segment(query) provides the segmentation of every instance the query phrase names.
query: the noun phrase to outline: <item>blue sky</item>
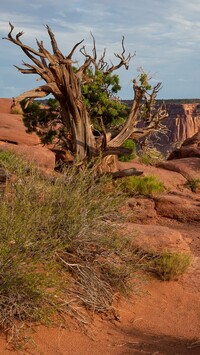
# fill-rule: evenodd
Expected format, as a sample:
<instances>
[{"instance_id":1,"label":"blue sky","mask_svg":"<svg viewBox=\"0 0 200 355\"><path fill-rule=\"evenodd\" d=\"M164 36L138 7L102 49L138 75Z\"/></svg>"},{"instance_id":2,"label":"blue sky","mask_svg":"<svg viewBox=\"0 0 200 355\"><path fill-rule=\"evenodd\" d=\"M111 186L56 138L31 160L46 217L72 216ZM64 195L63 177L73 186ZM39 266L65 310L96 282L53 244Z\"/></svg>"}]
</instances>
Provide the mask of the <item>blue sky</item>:
<instances>
[{"instance_id":1,"label":"blue sky","mask_svg":"<svg viewBox=\"0 0 200 355\"><path fill-rule=\"evenodd\" d=\"M36 48L35 39L43 40L45 45L49 48L49 41L44 25L49 24L56 36L57 42L64 53L69 53L73 45L83 39L85 40L86 49L90 51L92 47L90 32L95 36L97 49L100 54L106 46L107 50L107 60L114 60L113 52L121 52L121 41L123 34L125 38L125 45L127 52L136 53L136 55L132 60L128 71L121 68L118 72L122 89L119 96L124 99L129 99L133 98L132 79L138 75L137 69L142 66L153 78L152 84L161 80L163 87L159 94L159 98L200 98L200 0L194 0L97 0L34 0L31 5L28 0L6 0L1 2L0 21L0 37L6 37L9 30L9 20L13 23L17 32L24 31L22 39L27 44ZM12 97L39 85L36 76L21 74L13 65L21 66L22 60L28 61L20 48L5 40L0 39L0 97ZM77 50L74 59L81 60L80 54Z\"/></svg>"}]
</instances>

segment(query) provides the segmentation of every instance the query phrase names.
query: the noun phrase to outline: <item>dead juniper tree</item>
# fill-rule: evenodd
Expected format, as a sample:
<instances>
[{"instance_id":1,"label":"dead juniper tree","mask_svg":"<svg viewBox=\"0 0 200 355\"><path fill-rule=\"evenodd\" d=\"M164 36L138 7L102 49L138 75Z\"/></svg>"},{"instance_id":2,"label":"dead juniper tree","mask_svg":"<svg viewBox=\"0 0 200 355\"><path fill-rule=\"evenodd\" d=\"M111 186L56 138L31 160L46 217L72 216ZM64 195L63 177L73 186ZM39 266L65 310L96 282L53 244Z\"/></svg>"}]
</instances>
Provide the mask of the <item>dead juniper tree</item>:
<instances>
[{"instance_id":1,"label":"dead juniper tree","mask_svg":"<svg viewBox=\"0 0 200 355\"><path fill-rule=\"evenodd\" d=\"M27 57L30 59L31 63L23 62L23 68L15 66L22 74L37 74L39 78L44 80L45 84L23 93L14 99L14 103L18 103L25 99L28 101L37 98L42 98L51 94L58 100L60 107L60 117L62 124L66 129L66 141L68 141L68 147L76 161L83 165L95 157L101 157L103 169L107 172L110 158L127 152L122 146L125 141L130 137L134 139L138 139L146 136L156 130L162 130L162 121L167 115L165 108L162 104L159 108L155 108L155 101L157 94L161 86L160 82L154 87L149 87L144 73L141 75L139 80L133 80L134 99L130 113L125 123L121 129L113 135L107 132L103 124L100 136L95 137L89 113L84 102L81 88L87 79L87 70L92 67L94 71L101 71L105 77L123 66L128 71L130 61L133 56L130 53L126 55L123 36L121 54L114 54L118 62L114 66L113 62L109 65L105 58L106 49L98 59L96 47L95 39L92 35L93 47L91 54L87 52L85 46L81 46L83 41L76 43L69 54L65 55L61 52L57 44L54 34L48 24L46 28L51 41L52 53L45 48L43 42L36 39L37 49L33 49L21 40L23 32L20 32L13 36L14 27L10 22L10 31L5 39L20 47ZM75 63L72 58L79 45L83 59L83 63L75 68Z\"/></svg>"}]
</instances>

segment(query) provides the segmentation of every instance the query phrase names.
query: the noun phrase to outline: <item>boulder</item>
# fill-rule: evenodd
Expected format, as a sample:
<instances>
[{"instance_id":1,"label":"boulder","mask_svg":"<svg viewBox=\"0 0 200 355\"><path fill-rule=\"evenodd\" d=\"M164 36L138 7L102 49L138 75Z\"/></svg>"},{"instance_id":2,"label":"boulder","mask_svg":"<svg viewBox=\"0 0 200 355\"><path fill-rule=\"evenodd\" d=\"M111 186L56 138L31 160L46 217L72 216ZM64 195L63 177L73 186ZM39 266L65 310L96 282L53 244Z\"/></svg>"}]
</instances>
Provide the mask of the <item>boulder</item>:
<instances>
[{"instance_id":1,"label":"boulder","mask_svg":"<svg viewBox=\"0 0 200 355\"><path fill-rule=\"evenodd\" d=\"M0 142L0 150L8 150L13 151L20 155L29 161L34 161L40 170L44 171L45 172L54 170L55 166L55 156L53 152L52 152L48 149L40 145L34 146L24 145L26 144L17 145L9 143Z\"/></svg>"},{"instance_id":2,"label":"boulder","mask_svg":"<svg viewBox=\"0 0 200 355\"><path fill-rule=\"evenodd\" d=\"M118 169L121 170L132 168L134 168L140 171L143 171L143 175L146 176L150 176L148 175L154 176L160 179L164 184L167 189L173 189L183 185L187 182L187 179L180 174L178 170L178 172L172 172L173 169L168 169L168 171L166 171L167 167L163 166L161 162L159 165L159 163L155 166L146 165L139 162L137 158L129 162L118 162Z\"/></svg>"},{"instance_id":3,"label":"boulder","mask_svg":"<svg viewBox=\"0 0 200 355\"><path fill-rule=\"evenodd\" d=\"M185 140L179 149L177 149L171 152L167 160L180 159L190 157L195 157L200 158L200 130L191 137Z\"/></svg>"},{"instance_id":4,"label":"boulder","mask_svg":"<svg viewBox=\"0 0 200 355\"><path fill-rule=\"evenodd\" d=\"M168 161L158 162L157 166L165 169L170 170L177 172L181 174L188 180L197 179L195 178L200 178L200 130L190 138L186 139L183 143L180 148L175 150L171 152L167 160Z\"/></svg>"},{"instance_id":5,"label":"boulder","mask_svg":"<svg viewBox=\"0 0 200 355\"><path fill-rule=\"evenodd\" d=\"M163 196L163 195L158 197L158 196L154 198L155 204L155 209L158 215L169 218L178 220L184 222L200 222L200 198L198 197L194 198L184 197L184 194L179 196L175 194L171 195L169 195L171 194Z\"/></svg>"},{"instance_id":6,"label":"boulder","mask_svg":"<svg viewBox=\"0 0 200 355\"><path fill-rule=\"evenodd\" d=\"M190 146L190 147L192 146L198 148L200 148L200 128L199 131L192 136L193 137L188 138L183 142L182 147L186 147Z\"/></svg>"},{"instance_id":7,"label":"boulder","mask_svg":"<svg viewBox=\"0 0 200 355\"><path fill-rule=\"evenodd\" d=\"M11 98L0 98L0 113L9 113L7 114L11 113L11 108L13 101Z\"/></svg>"},{"instance_id":8,"label":"boulder","mask_svg":"<svg viewBox=\"0 0 200 355\"><path fill-rule=\"evenodd\" d=\"M200 156L199 158L195 157L189 157L191 158L174 159L172 160L159 162L156 166L160 168L176 172L180 174L188 180L197 179L195 178L200 178Z\"/></svg>"},{"instance_id":9,"label":"boulder","mask_svg":"<svg viewBox=\"0 0 200 355\"><path fill-rule=\"evenodd\" d=\"M21 155L30 161L34 161L38 166L40 170L47 171L54 170L55 166L55 154L47 148L42 145L38 136L34 133L30 134L26 132L26 127L24 126L22 118L20 114L11 114L12 99L0 99L0 150L10 150L15 152Z\"/></svg>"},{"instance_id":10,"label":"boulder","mask_svg":"<svg viewBox=\"0 0 200 355\"><path fill-rule=\"evenodd\" d=\"M22 117L19 115L14 114L2 113L0 111L0 141L6 142L18 145L21 144L25 144L29 146L40 144L40 140L38 136L35 133L29 134L26 132L26 128L23 123Z\"/></svg>"},{"instance_id":11,"label":"boulder","mask_svg":"<svg viewBox=\"0 0 200 355\"><path fill-rule=\"evenodd\" d=\"M156 224L158 219L157 212L156 214L155 207L155 203L153 199L142 197L140 197L135 198L129 198L128 205L128 206L131 210L134 213L129 217L129 221L133 222L137 221L137 223L148 224ZM127 209L127 215L130 215L129 211Z\"/></svg>"},{"instance_id":12,"label":"boulder","mask_svg":"<svg viewBox=\"0 0 200 355\"><path fill-rule=\"evenodd\" d=\"M181 233L178 231L164 226L154 225L144 225L130 223L126 225L126 231L133 235L132 240L132 244L134 248L141 249L149 253L160 253L164 251L181 252L190 252L190 249L187 243L183 238Z\"/></svg>"}]
</instances>

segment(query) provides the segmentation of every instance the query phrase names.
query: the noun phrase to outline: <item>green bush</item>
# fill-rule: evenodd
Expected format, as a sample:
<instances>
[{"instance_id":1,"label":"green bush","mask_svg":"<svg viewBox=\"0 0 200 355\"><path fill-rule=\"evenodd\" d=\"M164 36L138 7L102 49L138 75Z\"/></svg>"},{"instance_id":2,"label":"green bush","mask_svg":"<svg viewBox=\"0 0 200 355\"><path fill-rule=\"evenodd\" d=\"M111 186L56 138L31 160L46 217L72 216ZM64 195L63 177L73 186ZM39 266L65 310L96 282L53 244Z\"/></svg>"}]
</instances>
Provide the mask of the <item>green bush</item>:
<instances>
[{"instance_id":1,"label":"green bush","mask_svg":"<svg viewBox=\"0 0 200 355\"><path fill-rule=\"evenodd\" d=\"M187 271L191 263L191 255L189 254L183 254L175 252L164 252L160 255L155 257L152 262L151 265L152 271L156 273L161 279L165 281L176 280L183 274Z\"/></svg>"},{"instance_id":2,"label":"green bush","mask_svg":"<svg viewBox=\"0 0 200 355\"><path fill-rule=\"evenodd\" d=\"M164 159L163 155L156 149L154 148L145 149L147 150L145 151L141 152L139 156L140 156L139 161L144 164L147 165L155 165L160 161L164 160Z\"/></svg>"},{"instance_id":3,"label":"green bush","mask_svg":"<svg viewBox=\"0 0 200 355\"><path fill-rule=\"evenodd\" d=\"M143 177L137 176L131 176L123 179L120 183L120 185L123 191L131 195L144 195L146 196L161 193L164 191L164 185L157 177L153 176L147 176Z\"/></svg>"},{"instance_id":4,"label":"green bush","mask_svg":"<svg viewBox=\"0 0 200 355\"><path fill-rule=\"evenodd\" d=\"M112 309L113 294L126 288L134 266L126 261L133 258L127 239L120 237L114 223L119 218L118 209L124 198L117 188L113 191L105 190L105 186L110 183L110 178L103 176L97 183L93 169L89 169L79 172L74 168L66 170L63 175L59 174L49 177L41 176L35 167L27 164L19 157L12 153L6 152L0 152L0 164L4 166L8 172L16 172L8 181L4 198L0 200L0 228L1 232L0 247L0 328L15 338L19 329L23 329L22 324L38 322L50 322L52 313L67 312L74 317L85 322L85 318L80 313L80 309L77 304L96 311L106 312ZM108 269L102 265L109 265L109 274Z\"/></svg>"},{"instance_id":5,"label":"green bush","mask_svg":"<svg viewBox=\"0 0 200 355\"><path fill-rule=\"evenodd\" d=\"M119 160L123 162L127 162L132 160L136 158L136 146L133 140L132 139L128 139L128 141L127 139L123 145L124 148L128 148L128 149L132 150L131 154L127 155L121 155L119 156Z\"/></svg>"},{"instance_id":6,"label":"green bush","mask_svg":"<svg viewBox=\"0 0 200 355\"><path fill-rule=\"evenodd\" d=\"M196 178L189 180L186 184L187 187L191 189L192 192L197 192L198 189L200 189L200 178Z\"/></svg>"}]
</instances>

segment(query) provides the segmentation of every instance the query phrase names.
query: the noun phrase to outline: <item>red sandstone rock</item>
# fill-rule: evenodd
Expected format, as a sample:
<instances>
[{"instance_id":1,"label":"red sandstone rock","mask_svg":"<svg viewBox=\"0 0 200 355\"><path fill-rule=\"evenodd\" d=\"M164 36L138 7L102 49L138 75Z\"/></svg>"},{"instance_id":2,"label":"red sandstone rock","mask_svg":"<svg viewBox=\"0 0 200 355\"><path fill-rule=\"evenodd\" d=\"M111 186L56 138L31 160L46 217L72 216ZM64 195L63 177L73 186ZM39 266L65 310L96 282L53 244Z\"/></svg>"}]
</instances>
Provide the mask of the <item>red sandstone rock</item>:
<instances>
[{"instance_id":1,"label":"red sandstone rock","mask_svg":"<svg viewBox=\"0 0 200 355\"><path fill-rule=\"evenodd\" d=\"M164 226L154 225L146 225L134 224L130 223L126 225L126 230L133 234L132 241L133 247L140 248L145 251L155 253L165 251L187 252L191 251L187 243L183 238L180 232L169 228Z\"/></svg>"},{"instance_id":2,"label":"red sandstone rock","mask_svg":"<svg viewBox=\"0 0 200 355\"><path fill-rule=\"evenodd\" d=\"M40 144L40 140L38 136L34 133L30 134L27 133L21 117L20 115L9 114L3 113L0 112L0 141L9 142L15 144L25 144L30 146Z\"/></svg>"},{"instance_id":3,"label":"red sandstone rock","mask_svg":"<svg viewBox=\"0 0 200 355\"><path fill-rule=\"evenodd\" d=\"M190 147L192 146L197 148L200 147L200 128L199 131L191 137L187 139L183 142L182 147L190 146Z\"/></svg>"},{"instance_id":4,"label":"red sandstone rock","mask_svg":"<svg viewBox=\"0 0 200 355\"><path fill-rule=\"evenodd\" d=\"M8 98L0 98L0 112L3 113L9 113L7 114L11 113L11 109L12 103L13 102L12 99Z\"/></svg>"},{"instance_id":5,"label":"red sandstone rock","mask_svg":"<svg viewBox=\"0 0 200 355\"><path fill-rule=\"evenodd\" d=\"M169 116L166 120L167 126L168 127L170 131L168 135L170 137L170 141L175 143L178 142L182 142L186 139L192 136L197 132L200 127L200 104L196 104L191 103L193 104L171 104L167 105L167 111L169 112Z\"/></svg>"},{"instance_id":6,"label":"red sandstone rock","mask_svg":"<svg viewBox=\"0 0 200 355\"><path fill-rule=\"evenodd\" d=\"M157 197L154 198L155 204L155 209L158 215L169 218L178 220L184 222L200 222L200 199L197 195L196 199L195 197L190 198L187 196L183 196L186 194L172 195L168 194L170 195L164 195Z\"/></svg>"},{"instance_id":7,"label":"red sandstone rock","mask_svg":"<svg viewBox=\"0 0 200 355\"><path fill-rule=\"evenodd\" d=\"M54 153L42 145L39 138L35 133L29 134L26 131L26 129L23 123L21 115L17 114L10 114L10 108L12 103L12 99L0 99L0 150L11 150L16 152L27 158L30 161L35 161L39 168L43 170L53 170L55 166L55 157Z\"/></svg>"},{"instance_id":8,"label":"red sandstone rock","mask_svg":"<svg viewBox=\"0 0 200 355\"><path fill-rule=\"evenodd\" d=\"M188 158L176 159L168 161L164 161L157 164L157 167L160 168L173 171L179 173L183 176L188 180L197 179L195 178L200 178L200 158L190 157Z\"/></svg>"},{"instance_id":9,"label":"red sandstone rock","mask_svg":"<svg viewBox=\"0 0 200 355\"><path fill-rule=\"evenodd\" d=\"M182 175L189 180L196 178L200 178L200 130L189 138L184 141L180 148L175 150L171 152L167 160L163 162L158 163L157 166L165 169L174 171L178 172Z\"/></svg>"},{"instance_id":10,"label":"red sandstone rock","mask_svg":"<svg viewBox=\"0 0 200 355\"><path fill-rule=\"evenodd\" d=\"M143 175L146 176L150 175L158 178L162 181L163 181L166 188L171 190L172 189L176 188L181 185L184 185L187 181L187 179L181 175L179 171L175 172L175 171L172 172L170 168L168 169L165 165L165 163L163 167L162 164L157 164L156 168L155 166L146 165L138 162L137 159L135 159L129 162L118 162L118 169L121 170L127 169L133 167L134 167L138 170L143 171Z\"/></svg>"},{"instance_id":11,"label":"red sandstone rock","mask_svg":"<svg viewBox=\"0 0 200 355\"><path fill-rule=\"evenodd\" d=\"M171 150L171 147L175 147L178 146L187 139L193 136L200 128L200 104L196 103L192 103L188 104L165 104L169 115L164 121L163 119L163 123L168 129L167 135L159 135L159 139L157 143L157 148L160 150L165 152L167 149Z\"/></svg>"},{"instance_id":12,"label":"red sandstone rock","mask_svg":"<svg viewBox=\"0 0 200 355\"><path fill-rule=\"evenodd\" d=\"M32 161L36 163L36 164L41 170L46 171L50 171L54 170L55 166L55 155L48 149L40 145L36 146L24 145L26 144L17 145L8 143L0 142L0 151L3 150L8 150L13 151L19 154L26 159L31 162Z\"/></svg>"},{"instance_id":13,"label":"red sandstone rock","mask_svg":"<svg viewBox=\"0 0 200 355\"><path fill-rule=\"evenodd\" d=\"M167 160L179 159L183 158L192 157L196 157L200 158L200 130L191 137L185 140L179 149L177 149L171 152Z\"/></svg>"}]
</instances>

